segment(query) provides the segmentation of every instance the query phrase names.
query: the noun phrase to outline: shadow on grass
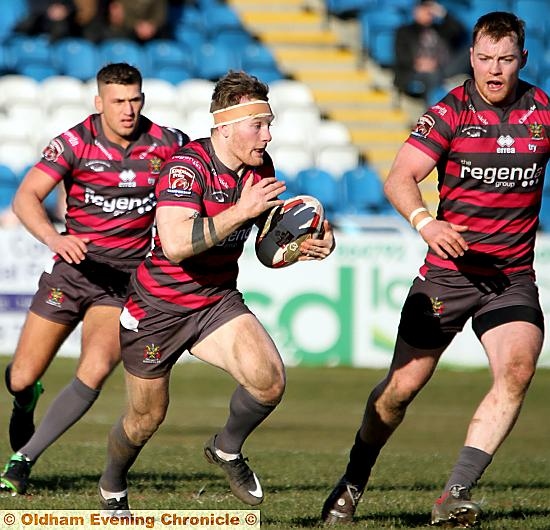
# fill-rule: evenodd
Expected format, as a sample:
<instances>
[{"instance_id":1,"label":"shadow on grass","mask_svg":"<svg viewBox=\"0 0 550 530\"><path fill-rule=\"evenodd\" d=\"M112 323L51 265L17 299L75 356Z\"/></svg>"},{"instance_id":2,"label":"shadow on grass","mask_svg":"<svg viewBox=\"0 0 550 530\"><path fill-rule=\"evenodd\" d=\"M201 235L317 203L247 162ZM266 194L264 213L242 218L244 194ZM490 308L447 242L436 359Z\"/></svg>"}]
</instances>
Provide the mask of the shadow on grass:
<instances>
[{"instance_id":1,"label":"shadow on grass","mask_svg":"<svg viewBox=\"0 0 550 530\"><path fill-rule=\"evenodd\" d=\"M176 485L180 485L184 482L198 482L203 481L218 482L226 484L224 477L209 473L150 473L140 472L134 473L130 472L129 478L130 488L148 487L153 488L157 491L173 492ZM66 492L74 493L87 492L96 488L99 478L99 474L95 475L89 474L65 474L61 475L41 475L31 476L30 482L32 483L34 489L41 490L44 494L50 491L55 493Z\"/></svg>"},{"instance_id":2,"label":"shadow on grass","mask_svg":"<svg viewBox=\"0 0 550 530\"><path fill-rule=\"evenodd\" d=\"M353 523L344 526L351 528L406 528L410 529L431 527L430 522L430 514L401 512L374 512L367 515L360 515L355 518ZM507 521L523 521L536 518L542 520L550 517L550 509L514 509L495 513L490 512L485 513L478 527L480 530L485 528L493 530L496 528L504 528L503 524ZM324 526L319 518L309 517L299 517L291 519L291 524L296 527L311 528L320 528ZM280 521L264 517L262 523L270 524L275 524Z\"/></svg>"}]
</instances>

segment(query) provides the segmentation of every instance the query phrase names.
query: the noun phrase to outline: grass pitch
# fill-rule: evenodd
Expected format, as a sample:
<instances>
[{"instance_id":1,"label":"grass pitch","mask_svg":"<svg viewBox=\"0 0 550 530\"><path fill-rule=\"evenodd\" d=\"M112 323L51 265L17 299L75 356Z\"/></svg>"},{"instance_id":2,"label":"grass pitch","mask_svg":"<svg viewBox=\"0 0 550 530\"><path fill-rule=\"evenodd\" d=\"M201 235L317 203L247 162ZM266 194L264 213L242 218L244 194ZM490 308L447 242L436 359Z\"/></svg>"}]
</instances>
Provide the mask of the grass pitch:
<instances>
[{"instance_id":1,"label":"grass pitch","mask_svg":"<svg viewBox=\"0 0 550 530\"><path fill-rule=\"evenodd\" d=\"M365 400L373 385L381 379L385 371L365 369L289 367L287 392L280 406L248 440L244 451L263 483L266 499L261 506L262 528L287 530L319 527L321 505L346 466L348 451L363 413ZM381 454L351 528L428 528L431 506L443 486L463 442L468 421L490 382L487 370L456 372L441 369L411 406L405 420ZM220 469L208 464L202 455L203 442L225 422L228 404L234 383L226 374L199 362L175 366L171 383L171 403L167 419L143 451L129 475L130 504L134 509L202 510L247 508L232 496ZM484 517L479 529L550 529L550 428L548 400L550 370L538 371L518 423L475 490L474 498L482 502ZM121 366L107 383L98 401L85 417L41 456L33 470L29 495L13 497L0 494L0 509L97 509L96 487L104 462L107 433L124 408L125 396ZM71 379L77 363L74 359L57 358L43 380L46 389L36 412L39 419L59 389ZM5 390L0 391L0 455L4 462L11 456L6 433L12 400ZM2 374L9 358L0 357Z\"/></svg>"}]
</instances>

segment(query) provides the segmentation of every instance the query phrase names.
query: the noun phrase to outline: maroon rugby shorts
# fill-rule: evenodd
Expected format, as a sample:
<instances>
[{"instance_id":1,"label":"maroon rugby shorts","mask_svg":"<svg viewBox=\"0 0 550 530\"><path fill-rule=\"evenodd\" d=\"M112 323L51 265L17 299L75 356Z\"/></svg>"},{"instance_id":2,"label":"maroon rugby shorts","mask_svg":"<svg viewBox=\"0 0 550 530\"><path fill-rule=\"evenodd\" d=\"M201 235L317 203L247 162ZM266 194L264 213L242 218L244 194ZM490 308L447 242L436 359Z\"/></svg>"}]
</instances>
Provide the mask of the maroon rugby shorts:
<instances>
[{"instance_id":1,"label":"maroon rugby shorts","mask_svg":"<svg viewBox=\"0 0 550 530\"><path fill-rule=\"evenodd\" d=\"M34 296L30 306L30 311L48 320L62 324L76 326L82 319L86 311L89 307L97 305L118 307L122 309L126 299L130 274L107 265L86 260L80 264L69 264L61 260L54 263L52 270L43 272L39 280L38 289Z\"/></svg>"},{"instance_id":2,"label":"maroon rugby shorts","mask_svg":"<svg viewBox=\"0 0 550 530\"><path fill-rule=\"evenodd\" d=\"M456 334L462 330L468 319L472 318L472 327L478 338L490 329L505 323L517 321L526 321L535 324L544 332L543 314L540 306L538 288L530 273L518 273L489 277L478 277L467 276L457 271L435 268L429 270L425 278L416 277L408 294L402 309L399 327L399 334L409 345L421 349L435 349L448 345Z\"/></svg>"},{"instance_id":3,"label":"maroon rugby shorts","mask_svg":"<svg viewBox=\"0 0 550 530\"><path fill-rule=\"evenodd\" d=\"M148 379L158 378L166 374L186 350L190 350L193 346L218 328L240 315L251 313L239 291L231 291L213 305L183 315L164 312L142 301L132 289L129 300L124 309L121 318L120 335L123 365L129 373L138 377Z\"/></svg>"}]
</instances>

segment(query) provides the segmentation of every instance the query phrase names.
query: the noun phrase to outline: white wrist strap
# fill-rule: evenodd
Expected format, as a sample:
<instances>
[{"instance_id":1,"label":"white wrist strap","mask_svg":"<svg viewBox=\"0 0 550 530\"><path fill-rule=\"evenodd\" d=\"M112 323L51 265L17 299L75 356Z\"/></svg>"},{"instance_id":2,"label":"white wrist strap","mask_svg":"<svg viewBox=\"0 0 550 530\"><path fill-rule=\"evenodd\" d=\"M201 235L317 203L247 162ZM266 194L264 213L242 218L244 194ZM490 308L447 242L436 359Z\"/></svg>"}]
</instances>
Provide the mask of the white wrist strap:
<instances>
[{"instance_id":1,"label":"white wrist strap","mask_svg":"<svg viewBox=\"0 0 550 530\"><path fill-rule=\"evenodd\" d=\"M423 207L420 207L414 210L413 210L409 216L409 221L412 226L414 226L413 221L416 216L417 215L422 212L428 212L427 208Z\"/></svg>"},{"instance_id":2,"label":"white wrist strap","mask_svg":"<svg viewBox=\"0 0 550 530\"><path fill-rule=\"evenodd\" d=\"M415 226L415 229L419 232L428 224L436 219L430 216L423 219Z\"/></svg>"}]
</instances>

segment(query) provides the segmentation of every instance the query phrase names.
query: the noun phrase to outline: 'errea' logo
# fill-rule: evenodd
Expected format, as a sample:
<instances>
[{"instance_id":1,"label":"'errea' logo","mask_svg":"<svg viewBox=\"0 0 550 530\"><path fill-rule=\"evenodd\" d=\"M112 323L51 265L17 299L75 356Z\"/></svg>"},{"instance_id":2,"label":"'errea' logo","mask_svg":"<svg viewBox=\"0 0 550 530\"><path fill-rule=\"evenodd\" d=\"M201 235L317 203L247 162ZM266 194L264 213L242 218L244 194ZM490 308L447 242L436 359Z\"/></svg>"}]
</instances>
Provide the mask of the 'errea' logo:
<instances>
[{"instance_id":1,"label":"'errea' logo","mask_svg":"<svg viewBox=\"0 0 550 530\"><path fill-rule=\"evenodd\" d=\"M515 153L516 151L513 145L515 141L510 135L502 135L498 137L497 142L498 146L496 150L497 153L502 153L506 154Z\"/></svg>"},{"instance_id":2,"label":"'errea' logo","mask_svg":"<svg viewBox=\"0 0 550 530\"><path fill-rule=\"evenodd\" d=\"M514 187L518 184L524 187L536 185L543 173L543 168L534 163L531 167L527 168L513 167L468 167L462 164L460 175L461 178L471 177L481 181L486 184L492 184L496 187Z\"/></svg>"}]
</instances>

